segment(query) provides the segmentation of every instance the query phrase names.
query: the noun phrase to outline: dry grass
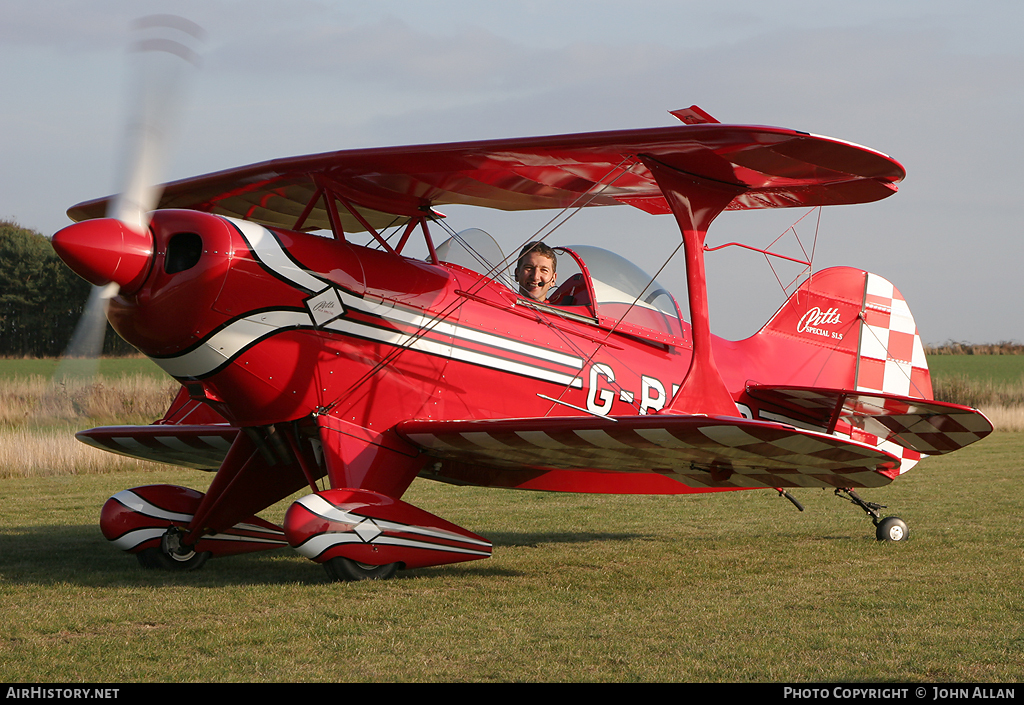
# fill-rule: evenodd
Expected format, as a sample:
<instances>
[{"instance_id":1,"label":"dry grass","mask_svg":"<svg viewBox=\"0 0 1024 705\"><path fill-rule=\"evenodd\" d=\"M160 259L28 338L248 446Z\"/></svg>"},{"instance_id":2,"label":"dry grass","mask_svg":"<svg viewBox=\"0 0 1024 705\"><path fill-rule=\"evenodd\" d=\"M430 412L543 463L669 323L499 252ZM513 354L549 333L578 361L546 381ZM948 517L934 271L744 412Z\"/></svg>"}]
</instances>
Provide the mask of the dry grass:
<instances>
[{"instance_id":1,"label":"dry grass","mask_svg":"<svg viewBox=\"0 0 1024 705\"><path fill-rule=\"evenodd\" d=\"M948 375L934 375L932 380L935 399L983 409L998 407L1015 407L1024 406L1024 376L1019 377L1016 381L1007 381L973 377L963 374L952 374Z\"/></svg>"},{"instance_id":2,"label":"dry grass","mask_svg":"<svg viewBox=\"0 0 1024 705\"><path fill-rule=\"evenodd\" d=\"M1015 381L1008 381L973 377L963 374L933 375L933 391L936 399L973 407L982 410L993 424L996 430L1018 432L1024 431L1024 375Z\"/></svg>"},{"instance_id":3,"label":"dry grass","mask_svg":"<svg viewBox=\"0 0 1024 705\"><path fill-rule=\"evenodd\" d=\"M178 389L175 381L139 374L132 374L89 382L78 380L56 383L49 378L37 375L7 380L0 384L0 478L90 474L155 469L158 465L103 452L84 445L74 438L75 431L99 425L147 424L163 415ZM1024 432L1024 376L1014 384L959 375L938 375L934 381L936 398L982 409L998 431Z\"/></svg>"},{"instance_id":4,"label":"dry grass","mask_svg":"<svg viewBox=\"0 0 1024 705\"><path fill-rule=\"evenodd\" d=\"M149 423L163 416L179 386L171 379L160 380L137 374L118 378L95 381L70 380L58 382L39 376L10 380L0 386L0 427L16 427L49 425L55 422L112 423Z\"/></svg>"},{"instance_id":5,"label":"dry grass","mask_svg":"<svg viewBox=\"0 0 1024 705\"><path fill-rule=\"evenodd\" d=\"M158 465L111 454L86 446L75 439L74 432L99 425L147 424L163 416L177 390L177 384L171 379L163 380L136 374L93 381L71 380L57 383L42 376L12 379L0 384L0 478L90 474L151 469Z\"/></svg>"},{"instance_id":6,"label":"dry grass","mask_svg":"<svg viewBox=\"0 0 1024 705\"><path fill-rule=\"evenodd\" d=\"M981 409L991 422L997 431L1020 432L1024 432L1024 406L1018 405L1014 406L988 406Z\"/></svg>"},{"instance_id":7,"label":"dry grass","mask_svg":"<svg viewBox=\"0 0 1024 705\"><path fill-rule=\"evenodd\" d=\"M163 467L158 464L112 454L81 443L74 436L74 430L70 428L45 430L26 428L13 429L4 427L0 429L0 479L16 477L44 477L154 470Z\"/></svg>"}]
</instances>

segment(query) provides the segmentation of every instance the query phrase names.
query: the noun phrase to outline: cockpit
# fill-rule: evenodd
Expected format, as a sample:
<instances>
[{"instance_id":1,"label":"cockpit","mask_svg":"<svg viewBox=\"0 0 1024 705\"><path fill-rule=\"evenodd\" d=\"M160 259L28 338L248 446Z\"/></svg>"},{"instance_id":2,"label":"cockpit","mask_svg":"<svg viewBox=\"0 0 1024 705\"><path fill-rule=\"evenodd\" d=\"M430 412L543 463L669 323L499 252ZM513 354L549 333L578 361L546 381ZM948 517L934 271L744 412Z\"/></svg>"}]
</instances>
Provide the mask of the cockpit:
<instances>
[{"instance_id":1,"label":"cockpit","mask_svg":"<svg viewBox=\"0 0 1024 705\"><path fill-rule=\"evenodd\" d=\"M678 304L670 292L633 263L614 253L592 245L555 246L557 279L545 303L520 296L519 304L529 306L551 315L584 320L600 327L667 345L689 345L688 325L683 321ZM497 242L483 230L471 229L461 232L435 249L439 260L456 264L486 276L491 276L514 291L519 291L514 278L515 258L506 258Z\"/></svg>"}]
</instances>

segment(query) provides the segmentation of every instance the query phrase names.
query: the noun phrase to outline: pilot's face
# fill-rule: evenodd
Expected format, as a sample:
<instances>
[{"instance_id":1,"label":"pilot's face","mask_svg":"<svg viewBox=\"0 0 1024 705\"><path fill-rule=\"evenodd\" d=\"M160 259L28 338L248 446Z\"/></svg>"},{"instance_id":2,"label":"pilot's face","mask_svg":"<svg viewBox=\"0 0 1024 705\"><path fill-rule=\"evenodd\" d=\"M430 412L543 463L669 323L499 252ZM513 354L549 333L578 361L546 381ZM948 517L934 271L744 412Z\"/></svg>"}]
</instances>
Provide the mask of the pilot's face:
<instances>
[{"instance_id":1,"label":"pilot's face","mask_svg":"<svg viewBox=\"0 0 1024 705\"><path fill-rule=\"evenodd\" d=\"M546 300L549 290L555 283L556 277L555 266L550 257L534 252L530 252L522 258L516 271L516 280L520 287L520 294L541 302Z\"/></svg>"}]
</instances>

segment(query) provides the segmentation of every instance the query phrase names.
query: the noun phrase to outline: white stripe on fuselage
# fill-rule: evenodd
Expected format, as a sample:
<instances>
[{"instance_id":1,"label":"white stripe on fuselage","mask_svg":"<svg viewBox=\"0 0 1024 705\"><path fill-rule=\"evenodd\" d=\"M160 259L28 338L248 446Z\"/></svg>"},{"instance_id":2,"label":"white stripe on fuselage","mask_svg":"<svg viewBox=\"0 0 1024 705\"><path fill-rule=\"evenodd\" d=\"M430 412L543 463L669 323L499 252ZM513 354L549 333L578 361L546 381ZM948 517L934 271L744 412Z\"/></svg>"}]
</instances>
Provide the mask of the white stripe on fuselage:
<instances>
[{"instance_id":1,"label":"white stripe on fuselage","mask_svg":"<svg viewBox=\"0 0 1024 705\"><path fill-rule=\"evenodd\" d=\"M314 276L294 262L277 239L267 228L252 222L231 218L225 218L235 225L257 258L273 271L294 284L313 293L323 290L329 284Z\"/></svg>"},{"instance_id":2,"label":"white stripe on fuselage","mask_svg":"<svg viewBox=\"0 0 1024 705\"><path fill-rule=\"evenodd\" d=\"M584 365L581 358L446 322L383 302L369 301L335 288L344 306L381 319L399 327L411 326L419 329L412 335L342 318L326 323L325 329L369 339L434 355L462 361L582 389L582 380L574 373ZM282 330L316 327L308 312L293 310L267 310L236 319L192 350L177 356L153 359L163 370L176 377L201 377L212 373L259 340ZM331 285L296 266L270 231L254 223L229 219L236 225L257 258L282 278L305 290L317 293ZM479 344L567 367L572 373L554 371L483 352L464 349L423 336L424 331L466 342Z\"/></svg>"},{"instance_id":3,"label":"white stripe on fuselage","mask_svg":"<svg viewBox=\"0 0 1024 705\"><path fill-rule=\"evenodd\" d=\"M312 327L310 317L306 312L293 310L273 310L256 313L234 321L192 350L177 356L164 358L152 358L164 371L175 377L196 377L208 374L230 361L235 356L260 339L277 333L282 330L304 327Z\"/></svg>"}]
</instances>

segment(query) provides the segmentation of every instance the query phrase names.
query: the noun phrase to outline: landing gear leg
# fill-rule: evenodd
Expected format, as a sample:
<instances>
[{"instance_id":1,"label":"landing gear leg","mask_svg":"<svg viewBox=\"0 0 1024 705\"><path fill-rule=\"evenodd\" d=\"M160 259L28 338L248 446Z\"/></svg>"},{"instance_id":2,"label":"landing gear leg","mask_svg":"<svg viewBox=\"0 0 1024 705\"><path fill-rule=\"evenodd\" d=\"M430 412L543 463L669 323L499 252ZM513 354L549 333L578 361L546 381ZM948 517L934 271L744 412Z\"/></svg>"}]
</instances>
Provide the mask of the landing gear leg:
<instances>
[{"instance_id":1,"label":"landing gear leg","mask_svg":"<svg viewBox=\"0 0 1024 705\"><path fill-rule=\"evenodd\" d=\"M780 488L775 488L779 495L786 498L789 501L800 511L803 512L804 508L802 504L792 495L787 491Z\"/></svg>"},{"instance_id":2,"label":"landing gear leg","mask_svg":"<svg viewBox=\"0 0 1024 705\"><path fill-rule=\"evenodd\" d=\"M863 500L850 488L835 489L835 495L860 507L871 517L876 529L876 537L877 541L897 542L906 540L909 535L909 530L906 523L898 517L893 516L882 518L879 511L887 506Z\"/></svg>"}]
</instances>

